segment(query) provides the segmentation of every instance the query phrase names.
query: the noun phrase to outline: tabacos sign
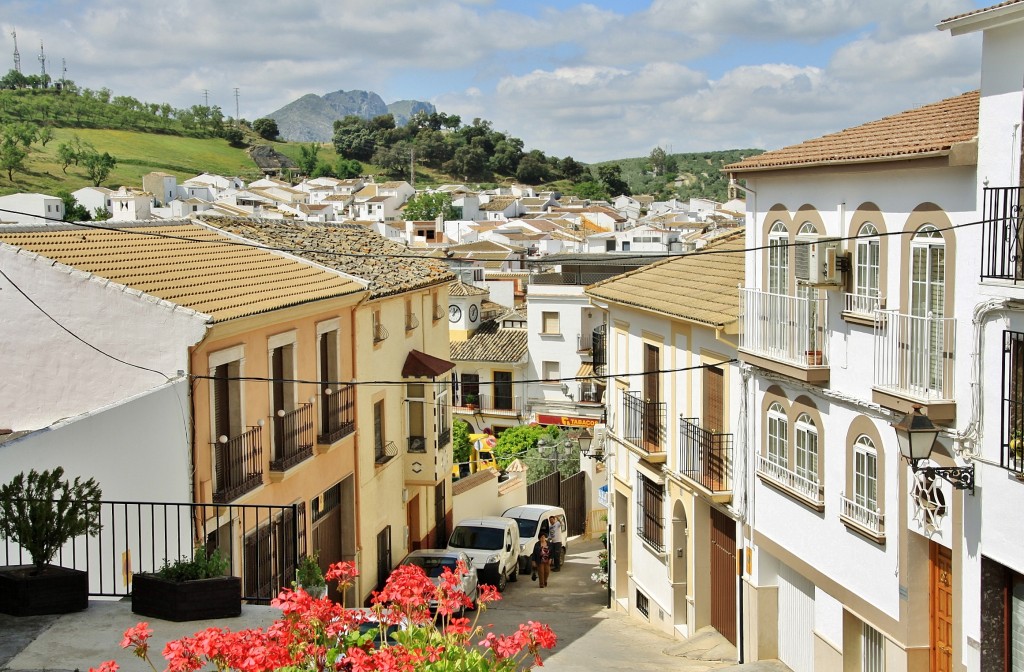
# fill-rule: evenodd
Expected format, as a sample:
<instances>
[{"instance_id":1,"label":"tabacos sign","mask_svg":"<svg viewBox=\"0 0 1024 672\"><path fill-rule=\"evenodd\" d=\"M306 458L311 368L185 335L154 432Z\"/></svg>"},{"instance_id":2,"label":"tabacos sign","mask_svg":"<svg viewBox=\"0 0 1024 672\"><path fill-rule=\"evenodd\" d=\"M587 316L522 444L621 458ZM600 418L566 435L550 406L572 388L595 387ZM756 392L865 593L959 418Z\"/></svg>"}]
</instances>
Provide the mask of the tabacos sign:
<instances>
[{"instance_id":1,"label":"tabacos sign","mask_svg":"<svg viewBox=\"0 0 1024 672\"><path fill-rule=\"evenodd\" d=\"M580 427L589 428L593 427L601 421L597 418L591 418L571 416L564 416L545 414L537 414L536 419L537 423L541 425L557 425L567 427Z\"/></svg>"}]
</instances>

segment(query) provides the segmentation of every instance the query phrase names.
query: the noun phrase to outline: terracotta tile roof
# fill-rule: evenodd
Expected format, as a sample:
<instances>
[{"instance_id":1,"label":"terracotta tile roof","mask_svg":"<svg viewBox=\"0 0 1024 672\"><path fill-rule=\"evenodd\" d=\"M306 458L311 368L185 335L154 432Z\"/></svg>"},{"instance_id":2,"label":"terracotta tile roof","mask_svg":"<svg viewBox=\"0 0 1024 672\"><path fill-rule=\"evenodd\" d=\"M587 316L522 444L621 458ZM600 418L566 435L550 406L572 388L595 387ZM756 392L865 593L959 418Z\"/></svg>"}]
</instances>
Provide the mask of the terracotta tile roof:
<instances>
[{"instance_id":1,"label":"terracotta tile roof","mask_svg":"<svg viewBox=\"0 0 1024 672\"><path fill-rule=\"evenodd\" d=\"M476 472L467 476L454 481L452 485L452 497L471 490L499 477L499 474L492 468L488 468Z\"/></svg>"},{"instance_id":2,"label":"terracotta tile roof","mask_svg":"<svg viewBox=\"0 0 1024 672\"><path fill-rule=\"evenodd\" d=\"M285 249L298 256L369 282L371 297L378 298L451 281L454 276L442 261L415 256L413 252L365 227L359 226L311 226L300 222L243 218L204 218L203 222L227 232L277 248Z\"/></svg>"},{"instance_id":3,"label":"terracotta tile roof","mask_svg":"<svg viewBox=\"0 0 1024 672\"><path fill-rule=\"evenodd\" d=\"M449 284L449 297L463 297L489 295L489 290L468 283L464 283L461 278Z\"/></svg>"},{"instance_id":4,"label":"terracotta tile roof","mask_svg":"<svg viewBox=\"0 0 1024 672\"><path fill-rule=\"evenodd\" d=\"M500 212L505 210L517 200L513 197L496 197L485 203L479 204L479 210L481 211Z\"/></svg>"},{"instance_id":5,"label":"terracotta tile roof","mask_svg":"<svg viewBox=\"0 0 1024 672\"><path fill-rule=\"evenodd\" d=\"M591 285L586 290L586 295L619 304L657 312L679 319L715 327L724 327L737 321L739 301L737 288L744 280L744 229L740 228L727 238L708 246L705 250L730 251L735 253L715 254L689 254L671 258Z\"/></svg>"},{"instance_id":6,"label":"terracotta tile roof","mask_svg":"<svg viewBox=\"0 0 1024 672\"><path fill-rule=\"evenodd\" d=\"M949 17L940 21L939 25L941 26L949 22L998 9L1023 2L1024 0L1006 0L1006 1L987 7Z\"/></svg>"},{"instance_id":7,"label":"terracotta tile roof","mask_svg":"<svg viewBox=\"0 0 1024 672\"><path fill-rule=\"evenodd\" d=\"M252 247L230 244L226 236L185 220L97 229L67 226L11 227L0 230L0 240L49 259L210 316L220 322L322 299L364 291L362 283L317 266ZM189 240L163 237L172 236Z\"/></svg>"},{"instance_id":8,"label":"terracotta tile roof","mask_svg":"<svg viewBox=\"0 0 1024 672\"><path fill-rule=\"evenodd\" d=\"M450 345L451 359L455 361L476 361L514 363L523 362L527 354L528 333L526 329L514 328L502 328L496 320L485 321L466 341L452 341Z\"/></svg>"},{"instance_id":9,"label":"terracotta tile roof","mask_svg":"<svg viewBox=\"0 0 1024 672\"><path fill-rule=\"evenodd\" d=\"M971 140L978 132L979 91L972 91L964 94L781 149L763 153L723 167L725 172L738 172L842 163L913 158L924 155L947 154L954 144Z\"/></svg>"}]
</instances>

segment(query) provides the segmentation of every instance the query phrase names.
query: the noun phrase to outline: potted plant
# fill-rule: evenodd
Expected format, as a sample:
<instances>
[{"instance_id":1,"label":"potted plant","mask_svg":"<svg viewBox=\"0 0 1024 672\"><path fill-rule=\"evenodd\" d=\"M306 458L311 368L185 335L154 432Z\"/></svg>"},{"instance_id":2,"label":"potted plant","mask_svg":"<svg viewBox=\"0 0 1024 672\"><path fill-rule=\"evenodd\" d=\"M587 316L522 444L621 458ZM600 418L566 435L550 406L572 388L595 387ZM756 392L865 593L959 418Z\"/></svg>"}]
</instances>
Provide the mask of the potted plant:
<instances>
[{"instance_id":1,"label":"potted plant","mask_svg":"<svg viewBox=\"0 0 1024 672\"><path fill-rule=\"evenodd\" d=\"M1009 454L1012 459L1019 462L1024 456L1024 432L1020 429L1015 429L1010 432L1008 443Z\"/></svg>"},{"instance_id":2,"label":"potted plant","mask_svg":"<svg viewBox=\"0 0 1024 672\"><path fill-rule=\"evenodd\" d=\"M83 481L78 476L72 481L63 478L64 472L60 466L50 471L20 473L0 489L0 538L17 543L31 556L32 564L0 567L0 612L18 616L63 613L84 610L88 605L88 577L85 571L51 565L51 561L65 543L83 534L96 535L100 529L100 506L101 490L93 478Z\"/></svg>"},{"instance_id":3,"label":"potted plant","mask_svg":"<svg viewBox=\"0 0 1024 672\"><path fill-rule=\"evenodd\" d=\"M208 554L204 546L198 546L191 559L184 557L167 563L154 573L135 573L132 580L132 612L138 614L173 621L184 621L238 616L241 612L241 578L227 575L230 564L226 556L218 549Z\"/></svg>"},{"instance_id":4,"label":"potted plant","mask_svg":"<svg viewBox=\"0 0 1024 672\"><path fill-rule=\"evenodd\" d=\"M296 573L296 586L301 588L307 592L311 597L319 599L325 596L327 592L327 584L318 561L318 554L314 554L303 557L299 564Z\"/></svg>"},{"instance_id":5,"label":"potted plant","mask_svg":"<svg viewBox=\"0 0 1024 672\"><path fill-rule=\"evenodd\" d=\"M478 395L470 393L471 394L463 394L463 402L466 407L472 410L477 408Z\"/></svg>"}]
</instances>

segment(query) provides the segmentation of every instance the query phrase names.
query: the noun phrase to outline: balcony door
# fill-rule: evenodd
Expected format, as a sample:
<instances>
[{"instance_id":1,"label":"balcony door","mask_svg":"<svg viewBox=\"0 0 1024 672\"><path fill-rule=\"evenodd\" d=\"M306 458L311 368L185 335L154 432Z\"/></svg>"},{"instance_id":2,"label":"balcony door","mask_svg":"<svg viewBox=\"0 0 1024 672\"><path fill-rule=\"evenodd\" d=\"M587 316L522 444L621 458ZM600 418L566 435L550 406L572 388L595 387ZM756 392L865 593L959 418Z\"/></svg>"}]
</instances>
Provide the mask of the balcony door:
<instances>
[{"instance_id":1,"label":"balcony door","mask_svg":"<svg viewBox=\"0 0 1024 672\"><path fill-rule=\"evenodd\" d=\"M649 344L644 344L645 351L644 360L644 393L643 420L645 448L649 451L660 451L660 416L657 410L660 403L660 351L657 345Z\"/></svg>"},{"instance_id":2,"label":"balcony door","mask_svg":"<svg viewBox=\"0 0 1024 672\"><path fill-rule=\"evenodd\" d=\"M910 366L907 372L911 388L925 397L929 391L942 391L944 346L945 288L945 246L941 234L933 225L924 225L917 233L912 241L911 258L910 312L912 317L909 336L909 358Z\"/></svg>"},{"instance_id":3,"label":"balcony door","mask_svg":"<svg viewBox=\"0 0 1024 672\"><path fill-rule=\"evenodd\" d=\"M713 434L723 433L725 426L724 403L724 370L716 366L709 366L703 369L702 384L703 389L702 418L703 428ZM713 490L720 490L725 482L726 468L722 451L714 448L716 442L715 438L708 437L707 444L700 447L702 464L704 465L704 475Z\"/></svg>"},{"instance_id":4,"label":"balcony door","mask_svg":"<svg viewBox=\"0 0 1024 672\"><path fill-rule=\"evenodd\" d=\"M494 399L494 403L493 408L503 410L514 410L514 402L512 372L506 371L495 371L493 375Z\"/></svg>"}]
</instances>

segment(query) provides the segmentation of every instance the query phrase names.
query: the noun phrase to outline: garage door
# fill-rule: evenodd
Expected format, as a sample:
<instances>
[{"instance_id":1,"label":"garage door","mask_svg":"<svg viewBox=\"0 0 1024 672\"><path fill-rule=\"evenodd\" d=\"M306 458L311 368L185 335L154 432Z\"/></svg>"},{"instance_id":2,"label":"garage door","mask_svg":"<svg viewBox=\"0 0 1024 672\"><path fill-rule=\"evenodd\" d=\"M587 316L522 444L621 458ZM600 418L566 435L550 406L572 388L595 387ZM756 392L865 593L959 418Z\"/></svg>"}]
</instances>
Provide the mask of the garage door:
<instances>
[{"instance_id":1,"label":"garage door","mask_svg":"<svg viewBox=\"0 0 1024 672\"><path fill-rule=\"evenodd\" d=\"M779 634L779 658L795 672L813 672L814 587L811 582L787 567L780 567L779 574L778 608L779 618L778 630Z\"/></svg>"}]
</instances>

